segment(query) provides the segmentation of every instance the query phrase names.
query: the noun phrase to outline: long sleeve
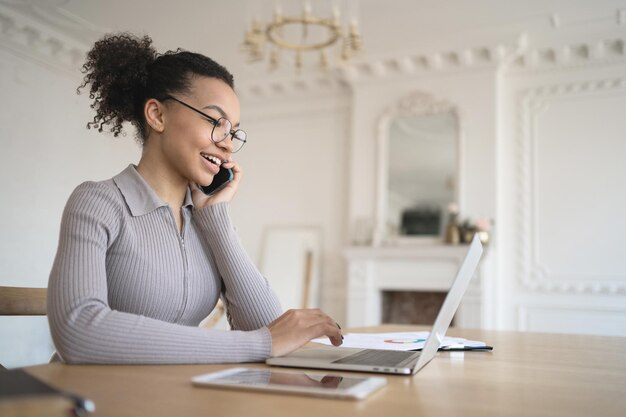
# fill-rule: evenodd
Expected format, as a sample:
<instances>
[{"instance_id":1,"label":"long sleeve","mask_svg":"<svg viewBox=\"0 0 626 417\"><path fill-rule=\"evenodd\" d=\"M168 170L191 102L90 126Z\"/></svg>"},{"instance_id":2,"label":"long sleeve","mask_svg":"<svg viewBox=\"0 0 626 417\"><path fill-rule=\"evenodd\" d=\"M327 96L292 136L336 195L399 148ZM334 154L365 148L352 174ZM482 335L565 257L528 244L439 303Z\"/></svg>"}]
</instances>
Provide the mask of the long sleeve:
<instances>
[{"instance_id":1,"label":"long sleeve","mask_svg":"<svg viewBox=\"0 0 626 417\"><path fill-rule=\"evenodd\" d=\"M193 217L204 234L214 256L225 287L224 296L229 322L233 329L246 330L253 330L267 325L281 315L281 307L277 297L270 287L268 282L260 273L244 249L230 220L228 212L228 203L219 203L196 211Z\"/></svg>"},{"instance_id":2,"label":"long sleeve","mask_svg":"<svg viewBox=\"0 0 626 417\"><path fill-rule=\"evenodd\" d=\"M115 267L109 265L108 257L128 249L122 246L122 233L130 234L128 225L124 224L123 201L117 190L104 183L84 183L75 190L65 208L62 221L58 250L50 276L48 291L48 316L51 333L58 352L64 361L71 363L206 363L260 361L266 359L271 354L271 337L268 329L262 325L275 315L276 308L272 301L270 310L264 310L257 304L253 307L261 319L254 320L243 312L244 306L237 310L237 318L247 324L240 327L251 331L232 331L212 330L155 319L142 314L119 311L110 307L109 300L138 294L146 299L168 293L168 286L180 285L167 275L163 278L150 275L141 270L141 259L127 256L122 264L125 280L112 295L107 275ZM161 243L148 249L167 253ZM155 317L160 314L161 303L154 303ZM238 306L244 299L236 296L232 301ZM237 270L231 263L226 263L228 269ZM228 284L235 280L229 273ZM270 297L263 293L262 298L271 301ZM186 302L189 297L186 292L182 299ZM185 313L183 304L180 315ZM248 298L255 299L251 293Z\"/></svg>"}]
</instances>

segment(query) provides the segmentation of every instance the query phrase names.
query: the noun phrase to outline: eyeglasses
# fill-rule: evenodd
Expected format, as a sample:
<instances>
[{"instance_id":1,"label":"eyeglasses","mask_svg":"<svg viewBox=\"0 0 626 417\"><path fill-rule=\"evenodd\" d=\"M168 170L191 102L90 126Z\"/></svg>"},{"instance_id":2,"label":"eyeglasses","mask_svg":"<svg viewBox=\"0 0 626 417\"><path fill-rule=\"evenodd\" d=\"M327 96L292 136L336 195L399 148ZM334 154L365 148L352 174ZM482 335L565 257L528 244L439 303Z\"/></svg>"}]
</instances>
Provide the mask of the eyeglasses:
<instances>
[{"instance_id":1,"label":"eyeglasses","mask_svg":"<svg viewBox=\"0 0 626 417\"><path fill-rule=\"evenodd\" d=\"M186 103L172 96L168 95L164 99L171 99L192 110L204 117L207 121L213 125L211 136L211 138L214 143L218 143L226 139L230 135L232 139L232 153L235 153L239 151L247 141L247 135L245 131L238 129L233 131L231 122L227 118L223 117L216 119Z\"/></svg>"}]
</instances>

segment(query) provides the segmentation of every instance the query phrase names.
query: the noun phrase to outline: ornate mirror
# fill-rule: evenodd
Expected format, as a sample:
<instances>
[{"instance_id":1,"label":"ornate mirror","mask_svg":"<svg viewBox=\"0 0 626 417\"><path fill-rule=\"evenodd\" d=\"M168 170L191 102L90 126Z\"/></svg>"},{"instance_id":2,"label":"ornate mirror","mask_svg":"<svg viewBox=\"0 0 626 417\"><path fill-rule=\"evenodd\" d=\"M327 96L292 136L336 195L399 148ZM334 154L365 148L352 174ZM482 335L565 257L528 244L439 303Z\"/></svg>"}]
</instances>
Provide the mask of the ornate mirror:
<instances>
[{"instance_id":1,"label":"ornate mirror","mask_svg":"<svg viewBox=\"0 0 626 417\"><path fill-rule=\"evenodd\" d=\"M385 111L379 120L378 141L378 160L377 217L374 244L392 244L402 242L430 242L439 240L443 233L447 210L450 204L458 204L460 161L460 133L458 113L455 107L447 102L435 100L431 95L421 92L415 92L405 97Z\"/></svg>"}]
</instances>

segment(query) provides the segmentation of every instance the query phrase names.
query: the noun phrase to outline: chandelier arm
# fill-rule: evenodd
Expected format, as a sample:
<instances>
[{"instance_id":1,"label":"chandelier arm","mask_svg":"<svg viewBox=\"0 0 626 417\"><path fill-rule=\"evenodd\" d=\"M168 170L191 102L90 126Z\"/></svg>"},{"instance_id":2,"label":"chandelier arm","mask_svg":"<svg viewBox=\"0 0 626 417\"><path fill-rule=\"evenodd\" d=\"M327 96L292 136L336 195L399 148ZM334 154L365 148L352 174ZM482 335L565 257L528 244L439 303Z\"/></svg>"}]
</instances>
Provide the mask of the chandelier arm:
<instances>
[{"instance_id":1,"label":"chandelier arm","mask_svg":"<svg viewBox=\"0 0 626 417\"><path fill-rule=\"evenodd\" d=\"M298 17L288 17L284 16L280 21L268 24L266 31L266 36L269 41L282 48L299 51L319 50L332 45L337 42L341 35L339 30L332 20L328 19L322 19L311 17L306 18ZM329 30L329 38L323 42L311 44L301 44L289 42L281 38L277 32L283 27L290 24L294 24L322 26Z\"/></svg>"}]
</instances>

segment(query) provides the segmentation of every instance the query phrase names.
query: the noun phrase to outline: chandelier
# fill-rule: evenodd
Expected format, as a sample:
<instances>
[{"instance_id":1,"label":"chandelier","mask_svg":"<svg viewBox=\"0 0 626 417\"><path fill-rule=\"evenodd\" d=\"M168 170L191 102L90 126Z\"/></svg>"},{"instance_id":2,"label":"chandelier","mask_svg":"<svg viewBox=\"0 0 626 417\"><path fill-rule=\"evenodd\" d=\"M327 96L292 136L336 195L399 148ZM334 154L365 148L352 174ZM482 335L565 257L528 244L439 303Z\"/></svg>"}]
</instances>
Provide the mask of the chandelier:
<instances>
[{"instance_id":1,"label":"chandelier","mask_svg":"<svg viewBox=\"0 0 626 417\"><path fill-rule=\"evenodd\" d=\"M340 64L347 64L353 56L362 51L362 40L356 20L343 27L341 23L339 8L333 8L331 17L319 17L314 15L309 3L305 3L301 15L284 15L279 7L275 9L272 20L268 23L263 23L255 19L245 34L242 49L248 57L248 62L259 62L266 59L266 49L269 49L269 66L272 70L280 67L283 52L288 51L294 54L293 64L298 71L303 67L303 53L319 53L318 63L319 69L326 70L330 67L329 51L336 50L337 58Z\"/></svg>"}]
</instances>

